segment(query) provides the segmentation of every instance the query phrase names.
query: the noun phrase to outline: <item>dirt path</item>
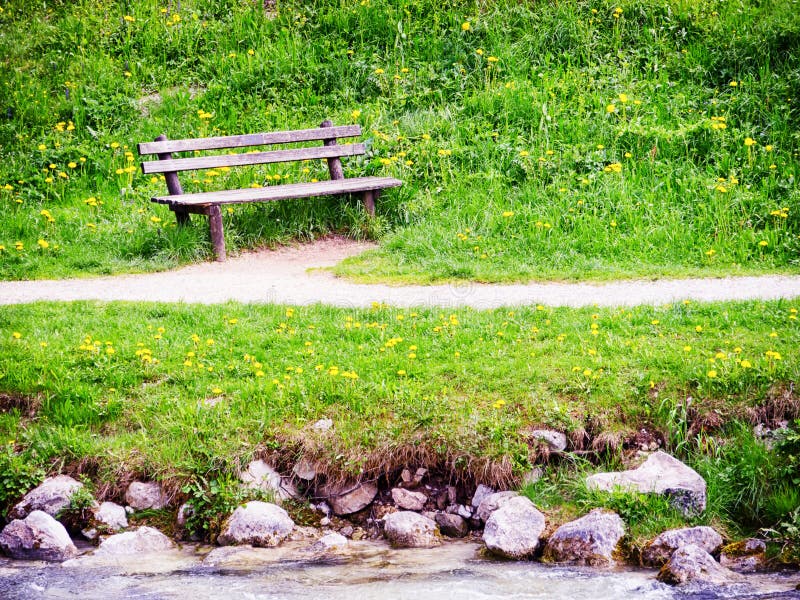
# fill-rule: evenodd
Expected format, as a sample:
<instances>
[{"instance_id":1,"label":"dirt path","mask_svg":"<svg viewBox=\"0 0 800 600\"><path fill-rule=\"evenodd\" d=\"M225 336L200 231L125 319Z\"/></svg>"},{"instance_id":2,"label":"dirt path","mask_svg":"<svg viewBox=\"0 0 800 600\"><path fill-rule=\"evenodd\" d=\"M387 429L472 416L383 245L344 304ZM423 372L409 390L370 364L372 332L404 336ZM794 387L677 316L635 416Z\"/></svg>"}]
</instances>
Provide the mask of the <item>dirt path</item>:
<instances>
[{"instance_id":1,"label":"dirt path","mask_svg":"<svg viewBox=\"0 0 800 600\"><path fill-rule=\"evenodd\" d=\"M687 299L702 301L789 298L800 297L800 276L773 276L595 283L542 283L503 285L476 284L421 286L397 286L356 284L338 279L329 273L313 269L333 266L346 257L360 253L374 245L333 238L310 244L249 253L222 263L209 262L193 265L168 272L83 279L0 282L0 304L13 304L44 300L120 300L198 303L218 303L230 301L303 305L321 303L342 307L363 307L379 302L402 307L423 306L491 308L505 306L538 304L556 306L598 306L658 304Z\"/></svg>"}]
</instances>

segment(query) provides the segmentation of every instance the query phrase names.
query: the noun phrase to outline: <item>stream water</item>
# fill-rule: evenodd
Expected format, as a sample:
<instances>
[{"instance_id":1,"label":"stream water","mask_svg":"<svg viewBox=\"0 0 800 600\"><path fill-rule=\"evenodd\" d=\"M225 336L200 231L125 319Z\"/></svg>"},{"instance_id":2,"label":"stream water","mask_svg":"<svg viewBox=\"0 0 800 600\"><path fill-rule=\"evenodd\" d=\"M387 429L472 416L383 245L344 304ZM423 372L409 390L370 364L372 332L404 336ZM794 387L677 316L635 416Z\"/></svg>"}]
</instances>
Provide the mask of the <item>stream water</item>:
<instances>
[{"instance_id":1,"label":"stream water","mask_svg":"<svg viewBox=\"0 0 800 600\"><path fill-rule=\"evenodd\" d=\"M306 554L300 548L254 549L224 549L208 553L209 549L192 545L169 553L106 558L86 556L60 564L30 563L0 559L0 600L54 599L88 599L209 600L213 599L288 600L312 599L383 600L450 599L467 600L503 599L596 600L634 598L644 600L664 600L728 598L800 598L795 588L800 580L799 574L749 576L741 583L726 587L677 589L656 582L654 570L626 569L603 570L549 566L531 562L500 561L481 557L475 543L452 543L430 550L393 550L382 544L354 542L345 554L323 557Z\"/></svg>"}]
</instances>

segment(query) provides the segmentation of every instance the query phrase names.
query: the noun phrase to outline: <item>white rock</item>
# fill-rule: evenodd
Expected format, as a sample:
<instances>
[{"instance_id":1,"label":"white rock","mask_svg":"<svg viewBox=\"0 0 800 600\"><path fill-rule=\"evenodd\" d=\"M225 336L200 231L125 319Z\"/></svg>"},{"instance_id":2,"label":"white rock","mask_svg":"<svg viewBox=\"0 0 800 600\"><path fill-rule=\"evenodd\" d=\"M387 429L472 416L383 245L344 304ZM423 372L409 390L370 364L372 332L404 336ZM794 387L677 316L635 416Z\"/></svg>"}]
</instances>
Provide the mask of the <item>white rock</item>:
<instances>
[{"instance_id":1,"label":"white rock","mask_svg":"<svg viewBox=\"0 0 800 600\"><path fill-rule=\"evenodd\" d=\"M295 464L292 470L295 476L304 481L312 481L316 476L316 470L313 464L306 459L302 459Z\"/></svg>"},{"instance_id":2,"label":"white rock","mask_svg":"<svg viewBox=\"0 0 800 600\"><path fill-rule=\"evenodd\" d=\"M13 558L23 560L39 560L59 562L75 557L78 553L64 526L47 513L40 510L32 510L24 520L16 519L11 521L0 533L0 549Z\"/></svg>"},{"instance_id":3,"label":"white rock","mask_svg":"<svg viewBox=\"0 0 800 600\"><path fill-rule=\"evenodd\" d=\"M496 492L495 490L489 487L482 484L479 484L477 487L472 499L471 504L472 507L477 509L484 498Z\"/></svg>"},{"instance_id":4,"label":"white rock","mask_svg":"<svg viewBox=\"0 0 800 600\"><path fill-rule=\"evenodd\" d=\"M532 557L539 545L539 539L545 527L545 519L528 498L521 496L510 499L498 509L492 513L486 523L483 536L484 541L487 547L492 553L512 559L524 559Z\"/></svg>"},{"instance_id":5,"label":"white rock","mask_svg":"<svg viewBox=\"0 0 800 600\"><path fill-rule=\"evenodd\" d=\"M544 552L545 560L554 562L580 564L598 566L610 565L614 563L613 555L621 538L625 532L625 526L623 520L615 513L597 509L576 520L566 523L558 528L548 540Z\"/></svg>"},{"instance_id":6,"label":"white rock","mask_svg":"<svg viewBox=\"0 0 800 600\"><path fill-rule=\"evenodd\" d=\"M348 539L339 533L332 532L323 536L310 546L309 550L313 552L328 552L341 550L346 548L349 543Z\"/></svg>"},{"instance_id":7,"label":"white rock","mask_svg":"<svg viewBox=\"0 0 800 600\"><path fill-rule=\"evenodd\" d=\"M161 487L157 482L141 482L135 481L130 484L125 495L125 500L127 504L135 510L156 509L160 509L168 506L168 500Z\"/></svg>"},{"instance_id":8,"label":"white rock","mask_svg":"<svg viewBox=\"0 0 800 600\"><path fill-rule=\"evenodd\" d=\"M241 472L240 479L249 489L255 489L271 493L274 495L275 500L281 501L300 497L297 489L288 481L284 481L281 475L273 468L261 459L250 462L245 472Z\"/></svg>"},{"instance_id":9,"label":"white rock","mask_svg":"<svg viewBox=\"0 0 800 600\"><path fill-rule=\"evenodd\" d=\"M134 530L112 535L104 539L93 556L116 556L165 551L175 548L175 544L171 539L155 528L147 526L142 526Z\"/></svg>"},{"instance_id":10,"label":"white rock","mask_svg":"<svg viewBox=\"0 0 800 600\"><path fill-rule=\"evenodd\" d=\"M424 548L438 546L441 542L440 532L435 522L415 512L407 511L399 511L384 516L384 534L387 539L394 547L407 548Z\"/></svg>"},{"instance_id":11,"label":"white rock","mask_svg":"<svg viewBox=\"0 0 800 600\"><path fill-rule=\"evenodd\" d=\"M407 490L403 488L393 488L391 491L392 499L397 507L404 510L417 511L421 511L424 507L428 498L424 493Z\"/></svg>"},{"instance_id":12,"label":"white rock","mask_svg":"<svg viewBox=\"0 0 800 600\"><path fill-rule=\"evenodd\" d=\"M530 432L531 437L545 442L550 449L557 452L563 452L567 446L567 439L564 433L556 431L543 429L537 429Z\"/></svg>"},{"instance_id":13,"label":"white rock","mask_svg":"<svg viewBox=\"0 0 800 600\"><path fill-rule=\"evenodd\" d=\"M466 536L469 532L469 526L465 519L456 514L442 513L436 513L434 517L435 522L439 526L441 533L449 537L460 538Z\"/></svg>"},{"instance_id":14,"label":"white rock","mask_svg":"<svg viewBox=\"0 0 800 600\"><path fill-rule=\"evenodd\" d=\"M658 575L658 580L669 584L678 585L693 582L697 582L718 585L730 583L742 579L740 576L718 564L711 555L695 545L689 544L675 551L668 562L662 567Z\"/></svg>"},{"instance_id":15,"label":"white rock","mask_svg":"<svg viewBox=\"0 0 800 600\"><path fill-rule=\"evenodd\" d=\"M620 472L600 473L589 476L586 481L587 488L610 491L619 488L644 493L653 493L667 496L674 507L688 516L703 513L706 505L706 483L698 473L678 460L663 452L654 452L638 469Z\"/></svg>"},{"instance_id":16,"label":"white rock","mask_svg":"<svg viewBox=\"0 0 800 600\"><path fill-rule=\"evenodd\" d=\"M104 525L111 531L116 531L128 527L127 514L124 507L112 502L103 502L95 512L94 517L98 522Z\"/></svg>"},{"instance_id":17,"label":"white rock","mask_svg":"<svg viewBox=\"0 0 800 600\"><path fill-rule=\"evenodd\" d=\"M34 511L42 511L54 517L63 509L69 506L71 497L74 493L83 487L82 483L66 475L58 475L44 480L39 486L28 492L18 504L10 511L9 516L18 519L22 519Z\"/></svg>"},{"instance_id":18,"label":"white rock","mask_svg":"<svg viewBox=\"0 0 800 600\"><path fill-rule=\"evenodd\" d=\"M711 554L717 551L723 543L723 539L713 528L706 526L698 526L698 527L674 529L663 532L647 545L642 553L642 560L645 565L660 566L666 563L677 549L692 544Z\"/></svg>"},{"instance_id":19,"label":"white rock","mask_svg":"<svg viewBox=\"0 0 800 600\"><path fill-rule=\"evenodd\" d=\"M237 545L246 544L264 547L275 547L290 535L294 527L294 523L285 510L274 504L252 500L243 506L237 508L225 523L222 531L217 539L219 545Z\"/></svg>"},{"instance_id":20,"label":"white rock","mask_svg":"<svg viewBox=\"0 0 800 600\"><path fill-rule=\"evenodd\" d=\"M474 515L480 520L485 523L491 514L511 498L518 496L519 494L513 491L505 491L501 492L498 492L485 497L481 502Z\"/></svg>"},{"instance_id":21,"label":"white rock","mask_svg":"<svg viewBox=\"0 0 800 600\"><path fill-rule=\"evenodd\" d=\"M322 432L326 432L333 427L333 421L328 418L323 418L314 423L312 427L315 431Z\"/></svg>"},{"instance_id":22,"label":"white rock","mask_svg":"<svg viewBox=\"0 0 800 600\"><path fill-rule=\"evenodd\" d=\"M768 565L766 553L766 545L764 541L754 538L750 538L736 544L732 544L724 548L720 556L720 564L724 567L740 573L750 573L766 569Z\"/></svg>"}]
</instances>

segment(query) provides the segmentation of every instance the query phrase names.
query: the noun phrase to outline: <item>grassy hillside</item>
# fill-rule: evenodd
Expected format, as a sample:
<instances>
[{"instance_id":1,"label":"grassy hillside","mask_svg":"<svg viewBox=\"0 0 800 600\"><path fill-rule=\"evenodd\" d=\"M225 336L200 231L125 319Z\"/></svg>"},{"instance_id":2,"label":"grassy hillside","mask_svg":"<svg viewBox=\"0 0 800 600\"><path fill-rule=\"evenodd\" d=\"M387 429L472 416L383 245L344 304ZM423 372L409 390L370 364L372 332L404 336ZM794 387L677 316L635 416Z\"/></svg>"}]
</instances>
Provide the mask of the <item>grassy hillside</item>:
<instances>
[{"instance_id":1,"label":"grassy hillside","mask_svg":"<svg viewBox=\"0 0 800 600\"><path fill-rule=\"evenodd\" d=\"M168 210L150 204L149 196L165 191L164 182L140 175L134 144L164 133L173 138L315 126L324 119L362 124L369 147L367 156L346 165L350 174L396 175L406 184L382 196L376 221L368 221L356 200L326 199L234 208L225 215L228 248L245 248L335 232L383 238L382 249L341 269L354 276L397 280L575 278L796 271L800 249L797 184L800 119L800 11L794 0L692 2L651 0L563 2L309 1L279 1L271 12L251 0L125 0L28 2L11 0L0 7L0 278L13 279L160 269L210 256L205 223L178 230ZM324 162L183 177L186 190L273 184L325 176Z\"/></svg>"}]
</instances>

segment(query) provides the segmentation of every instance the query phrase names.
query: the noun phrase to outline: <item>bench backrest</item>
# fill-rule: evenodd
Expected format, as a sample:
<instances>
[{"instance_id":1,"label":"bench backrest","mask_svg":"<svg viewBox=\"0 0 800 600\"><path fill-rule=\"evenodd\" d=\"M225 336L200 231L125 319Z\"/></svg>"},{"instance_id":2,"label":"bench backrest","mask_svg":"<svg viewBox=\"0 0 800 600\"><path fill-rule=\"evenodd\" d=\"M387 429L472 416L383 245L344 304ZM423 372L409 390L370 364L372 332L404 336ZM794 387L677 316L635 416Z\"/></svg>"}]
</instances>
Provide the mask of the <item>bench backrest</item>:
<instances>
[{"instance_id":1,"label":"bench backrest","mask_svg":"<svg viewBox=\"0 0 800 600\"><path fill-rule=\"evenodd\" d=\"M142 162L142 170L144 174L161 173L173 173L182 171L248 165L298 161L312 159L332 159L345 156L361 155L365 153L364 144L359 143L338 145L335 139L361 136L360 125L332 126L324 124L319 128L244 135L176 140L159 140L152 142L138 144L139 155L159 154L159 160ZM226 149L302 142L322 140L323 146L308 147L279 150L212 155L187 158L171 158L171 152L179 152Z\"/></svg>"}]
</instances>

